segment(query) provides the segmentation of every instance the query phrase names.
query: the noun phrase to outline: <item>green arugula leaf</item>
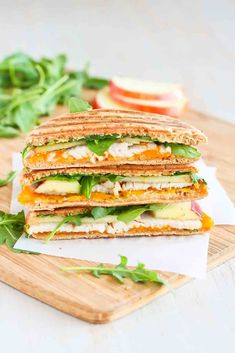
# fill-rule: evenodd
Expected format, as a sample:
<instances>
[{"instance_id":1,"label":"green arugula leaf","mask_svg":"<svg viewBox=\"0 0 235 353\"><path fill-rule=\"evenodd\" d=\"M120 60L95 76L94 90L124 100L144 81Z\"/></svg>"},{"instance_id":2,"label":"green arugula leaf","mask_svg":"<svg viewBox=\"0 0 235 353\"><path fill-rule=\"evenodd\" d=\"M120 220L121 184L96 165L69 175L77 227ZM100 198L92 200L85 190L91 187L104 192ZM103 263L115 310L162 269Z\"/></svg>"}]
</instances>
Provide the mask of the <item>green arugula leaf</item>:
<instances>
[{"instance_id":1,"label":"green arugula leaf","mask_svg":"<svg viewBox=\"0 0 235 353\"><path fill-rule=\"evenodd\" d=\"M127 224L134 220L142 214L147 210L147 207L145 206L129 206L131 207L126 207L117 217L118 220L123 222Z\"/></svg>"},{"instance_id":2,"label":"green arugula leaf","mask_svg":"<svg viewBox=\"0 0 235 353\"><path fill-rule=\"evenodd\" d=\"M13 87L27 88L36 83L38 79L38 73L35 67L35 63L28 55L19 52L5 58L0 64L0 87L8 88Z\"/></svg>"},{"instance_id":3,"label":"green arugula leaf","mask_svg":"<svg viewBox=\"0 0 235 353\"><path fill-rule=\"evenodd\" d=\"M19 128L21 132L29 132L38 122L38 116L37 112L34 108L30 102L25 102L12 111L12 116L15 123Z\"/></svg>"},{"instance_id":4,"label":"green arugula leaf","mask_svg":"<svg viewBox=\"0 0 235 353\"><path fill-rule=\"evenodd\" d=\"M0 211L0 245L6 243L6 244L12 251L19 252L19 250L17 250L13 249L14 246L16 242L20 237L22 234L24 230L25 220L24 212L22 211L17 214L9 214L2 211Z\"/></svg>"},{"instance_id":5,"label":"green arugula leaf","mask_svg":"<svg viewBox=\"0 0 235 353\"><path fill-rule=\"evenodd\" d=\"M90 199L92 191L92 189L95 185L99 184L101 177L98 175L93 175L89 176L85 176L80 179L81 188L80 193L86 197L88 199Z\"/></svg>"},{"instance_id":6,"label":"green arugula leaf","mask_svg":"<svg viewBox=\"0 0 235 353\"><path fill-rule=\"evenodd\" d=\"M110 214L111 214L115 211L116 207L95 207L91 210L91 214L95 220L101 218L105 217Z\"/></svg>"},{"instance_id":7,"label":"green arugula leaf","mask_svg":"<svg viewBox=\"0 0 235 353\"><path fill-rule=\"evenodd\" d=\"M0 187L6 186L7 185L13 181L17 174L17 171L10 171L5 179L0 179Z\"/></svg>"},{"instance_id":8,"label":"green arugula leaf","mask_svg":"<svg viewBox=\"0 0 235 353\"><path fill-rule=\"evenodd\" d=\"M117 215L118 213L117 219L127 224L133 221L145 212L147 211L151 211L159 209L163 209L162 208L167 206L168 205L154 204L150 204L152 205L134 206L129 206L117 208Z\"/></svg>"},{"instance_id":9,"label":"green arugula leaf","mask_svg":"<svg viewBox=\"0 0 235 353\"><path fill-rule=\"evenodd\" d=\"M201 181L202 182L206 184L207 184L205 180L198 175L194 173L190 173L191 178L193 183L195 184Z\"/></svg>"},{"instance_id":10,"label":"green arugula leaf","mask_svg":"<svg viewBox=\"0 0 235 353\"><path fill-rule=\"evenodd\" d=\"M114 183L122 180L126 177L125 176L117 175L110 174L105 177L109 178L107 179Z\"/></svg>"},{"instance_id":11,"label":"green arugula leaf","mask_svg":"<svg viewBox=\"0 0 235 353\"><path fill-rule=\"evenodd\" d=\"M115 135L107 135L103 136L97 135L93 135L85 138L86 144L89 149L96 154L96 155L101 156L108 150L110 146L114 144L118 139L117 135L113 134Z\"/></svg>"},{"instance_id":12,"label":"green arugula leaf","mask_svg":"<svg viewBox=\"0 0 235 353\"><path fill-rule=\"evenodd\" d=\"M21 151L22 158L23 162L25 158L28 153L31 149L32 147L30 145L26 145L24 149Z\"/></svg>"},{"instance_id":13,"label":"green arugula leaf","mask_svg":"<svg viewBox=\"0 0 235 353\"><path fill-rule=\"evenodd\" d=\"M76 267L78 266L70 267L61 267L61 270L67 272L89 272L99 279L101 275L109 275L113 277L120 283L124 283L124 279L128 278L134 282L145 283L152 282L161 285L165 285L169 286L168 282L164 279L155 271L150 270L146 269L144 264L140 263L133 269L127 268L128 260L126 256L120 256L120 263L115 267L104 267L103 263L95 267Z\"/></svg>"},{"instance_id":14,"label":"green arugula leaf","mask_svg":"<svg viewBox=\"0 0 235 353\"><path fill-rule=\"evenodd\" d=\"M92 109L91 105L87 102L79 98L72 97L69 101L69 107L70 113L80 112L87 111Z\"/></svg>"},{"instance_id":15,"label":"green arugula leaf","mask_svg":"<svg viewBox=\"0 0 235 353\"><path fill-rule=\"evenodd\" d=\"M94 89L98 90L103 88L109 85L109 80L103 78L95 77L89 77L85 80L84 85L85 88Z\"/></svg>"},{"instance_id":16,"label":"green arugula leaf","mask_svg":"<svg viewBox=\"0 0 235 353\"><path fill-rule=\"evenodd\" d=\"M171 148L172 152L174 155L183 157L188 158L199 158L201 155L201 153L194 147L182 144L170 143L164 143L164 145L172 147Z\"/></svg>"},{"instance_id":17,"label":"green arugula leaf","mask_svg":"<svg viewBox=\"0 0 235 353\"><path fill-rule=\"evenodd\" d=\"M5 125L0 123L0 137L4 138L8 138L15 137L19 135L19 130L16 128L11 126Z\"/></svg>"},{"instance_id":18,"label":"green arugula leaf","mask_svg":"<svg viewBox=\"0 0 235 353\"><path fill-rule=\"evenodd\" d=\"M57 225L54 229L49 235L47 239L46 239L44 243L46 244L50 243L49 242L54 236L62 226L63 225L67 223L71 223L77 225L77 226L81 225L81 215L79 214L77 215L69 215L63 218Z\"/></svg>"}]
</instances>

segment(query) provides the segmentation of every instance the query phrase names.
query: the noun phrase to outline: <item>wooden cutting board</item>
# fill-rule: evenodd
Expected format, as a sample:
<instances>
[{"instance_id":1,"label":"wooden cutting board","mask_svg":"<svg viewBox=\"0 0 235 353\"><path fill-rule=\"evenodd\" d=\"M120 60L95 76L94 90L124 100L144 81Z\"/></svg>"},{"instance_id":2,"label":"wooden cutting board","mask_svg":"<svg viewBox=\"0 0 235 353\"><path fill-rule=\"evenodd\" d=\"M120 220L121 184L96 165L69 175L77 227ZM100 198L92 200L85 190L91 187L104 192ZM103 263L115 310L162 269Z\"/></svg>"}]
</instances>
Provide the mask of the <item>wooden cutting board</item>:
<instances>
[{"instance_id":1,"label":"wooden cutting board","mask_svg":"<svg viewBox=\"0 0 235 353\"><path fill-rule=\"evenodd\" d=\"M95 264L91 262L61 258L44 255L38 255L16 254L10 251L3 245L0 249L0 280L39 300L71 315L92 323L104 323L109 322L131 312L163 294L169 290L164 286L160 287L154 284L135 284L128 280L122 286L107 275L98 279L89 274L64 273L58 269L62 266L90 266ZM207 115L193 111L185 114L184 119L203 130L209 136L209 145L201 149L208 164L218 167L217 176L234 202L235 199L235 126L221 121ZM217 226L212 232L209 248L208 261L208 270L224 262L235 255L235 227L229 226ZM0 177L5 176L11 167L11 152L22 150L24 137L0 141L1 170ZM0 189L0 210L9 211L9 206L11 194L11 185ZM191 279L187 277L175 274L163 273L163 276L169 280L173 287L178 287Z\"/></svg>"}]
</instances>

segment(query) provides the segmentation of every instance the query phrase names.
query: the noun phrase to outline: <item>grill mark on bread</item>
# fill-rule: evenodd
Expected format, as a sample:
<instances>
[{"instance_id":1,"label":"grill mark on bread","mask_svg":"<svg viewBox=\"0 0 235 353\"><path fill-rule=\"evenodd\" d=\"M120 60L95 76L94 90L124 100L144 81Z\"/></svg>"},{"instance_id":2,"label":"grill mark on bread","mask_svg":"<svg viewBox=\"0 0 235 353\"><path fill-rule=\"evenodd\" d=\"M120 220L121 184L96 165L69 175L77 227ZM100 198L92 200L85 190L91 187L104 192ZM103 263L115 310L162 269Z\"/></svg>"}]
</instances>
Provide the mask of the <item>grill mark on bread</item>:
<instances>
[{"instance_id":1,"label":"grill mark on bread","mask_svg":"<svg viewBox=\"0 0 235 353\"><path fill-rule=\"evenodd\" d=\"M205 135L199 130L185 123L174 118L155 114L148 114L136 112L115 110L96 110L86 112L63 115L49 120L32 131L29 135L27 142L36 145L42 145L50 141L63 142L72 138L98 134L99 135L115 134L122 135L138 135L143 136L147 135L154 138L158 138L162 141L175 142L196 145L207 141Z\"/></svg>"}]
</instances>

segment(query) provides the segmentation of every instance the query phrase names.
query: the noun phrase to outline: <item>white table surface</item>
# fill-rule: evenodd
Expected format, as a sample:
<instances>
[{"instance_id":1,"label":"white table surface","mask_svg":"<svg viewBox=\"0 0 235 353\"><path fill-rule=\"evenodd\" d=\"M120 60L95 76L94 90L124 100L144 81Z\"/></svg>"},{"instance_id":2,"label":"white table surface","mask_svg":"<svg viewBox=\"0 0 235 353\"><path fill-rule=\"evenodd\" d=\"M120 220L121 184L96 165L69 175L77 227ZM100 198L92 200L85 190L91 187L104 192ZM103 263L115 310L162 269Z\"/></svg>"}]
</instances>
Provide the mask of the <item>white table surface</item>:
<instances>
[{"instance_id":1,"label":"white table surface","mask_svg":"<svg viewBox=\"0 0 235 353\"><path fill-rule=\"evenodd\" d=\"M226 0L189 1L185 0L146 1L70 0L30 1L22 0L8 1L0 0L0 55L4 56L18 50L25 51L35 56L48 55L65 52L69 55L71 67L81 67L86 60L90 60L93 74L109 77L116 74L161 81L183 82L193 107L234 122L235 110L234 98L235 86L234 74L235 50L234 42L235 24L235 2ZM205 281L196 280L177 290L175 294L168 294L130 315L111 324L95 326L75 319L26 296L0 282L0 352L36 353L40 352L117 353L142 352L200 352L234 352L235 316L235 258L209 273Z\"/></svg>"}]
</instances>

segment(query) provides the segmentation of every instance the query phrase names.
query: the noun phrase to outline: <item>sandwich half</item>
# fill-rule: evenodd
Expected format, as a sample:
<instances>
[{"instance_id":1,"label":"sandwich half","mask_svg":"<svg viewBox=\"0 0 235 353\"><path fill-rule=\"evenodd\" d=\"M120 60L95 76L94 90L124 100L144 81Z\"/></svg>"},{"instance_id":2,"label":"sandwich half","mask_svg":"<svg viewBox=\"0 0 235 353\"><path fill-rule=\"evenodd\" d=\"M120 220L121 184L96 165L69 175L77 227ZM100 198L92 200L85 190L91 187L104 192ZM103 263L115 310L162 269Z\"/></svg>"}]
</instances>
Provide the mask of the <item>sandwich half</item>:
<instances>
[{"instance_id":1,"label":"sandwich half","mask_svg":"<svg viewBox=\"0 0 235 353\"><path fill-rule=\"evenodd\" d=\"M21 179L22 190L19 196L19 201L34 210L47 209L54 209L64 207L93 206L116 206L157 203L167 203L200 199L207 195L207 186L205 181L198 176L196 167L184 165L148 166L121 165L120 167L110 166L95 168L74 168L23 172Z\"/></svg>"},{"instance_id":2,"label":"sandwich half","mask_svg":"<svg viewBox=\"0 0 235 353\"><path fill-rule=\"evenodd\" d=\"M170 117L133 111L104 109L99 109L65 115L50 119L35 129L29 134L26 146L22 153L24 165L30 169L52 169L59 168L101 166L129 164L153 165L164 164L189 164L200 158L200 153L195 146L207 141L206 136L199 130L183 122Z\"/></svg>"},{"instance_id":3,"label":"sandwich half","mask_svg":"<svg viewBox=\"0 0 235 353\"><path fill-rule=\"evenodd\" d=\"M40 239L44 239L48 241L52 239L93 238L104 238L150 236L169 235L186 235L199 234L208 231L213 225L211 218L201 211L200 207L194 202L182 202L184 203L164 204L154 204L120 207L110 207L106 208L102 207L86 208L65 208L52 211L32 211L27 216L25 229L28 235Z\"/></svg>"}]
</instances>

